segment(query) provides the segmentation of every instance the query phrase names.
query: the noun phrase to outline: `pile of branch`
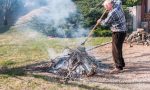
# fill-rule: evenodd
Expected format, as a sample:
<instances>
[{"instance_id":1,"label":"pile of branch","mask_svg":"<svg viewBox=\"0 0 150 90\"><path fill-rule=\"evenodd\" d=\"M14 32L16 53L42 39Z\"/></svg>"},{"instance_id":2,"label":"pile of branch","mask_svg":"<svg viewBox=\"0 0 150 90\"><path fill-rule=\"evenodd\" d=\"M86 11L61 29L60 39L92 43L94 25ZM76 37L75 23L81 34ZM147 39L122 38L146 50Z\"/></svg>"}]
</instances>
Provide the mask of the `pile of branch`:
<instances>
[{"instance_id":1,"label":"pile of branch","mask_svg":"<svg viewBox=\"0 0 150 90\"><path fill-rule=\"evenodd\" d=\"M133 43L140 44L141 42L141 44L149 46L150 44L150 34L146 32L144 30L140 31L135 31L130 34L127 38L126 40L130 45L131 48L133 45Z\"/></svg>"},{"instance_id":2,"label":"pile of branch","mask_svg":"<svg viewBox=\"0 0 150 90\"><path fill-rule=\"evenodd\" d=\"M62 56L60 57L56 57L53 61L52 59L52 64L49 71L51 72L65 77L64 82L68 82L68 80L72 79L70 78L81 77L82 75L87 76L91 76L97 73L96 72L96 71L98 67L105 67L103 68L108 67L103 64L99 62L101 61L96 60L95 57L88 55L88 54L85 49L86 48L81 46L79 47L75 48L77 49L72 49L67 47L68 52L67 55Z\"/></svg>"}]
</instances>

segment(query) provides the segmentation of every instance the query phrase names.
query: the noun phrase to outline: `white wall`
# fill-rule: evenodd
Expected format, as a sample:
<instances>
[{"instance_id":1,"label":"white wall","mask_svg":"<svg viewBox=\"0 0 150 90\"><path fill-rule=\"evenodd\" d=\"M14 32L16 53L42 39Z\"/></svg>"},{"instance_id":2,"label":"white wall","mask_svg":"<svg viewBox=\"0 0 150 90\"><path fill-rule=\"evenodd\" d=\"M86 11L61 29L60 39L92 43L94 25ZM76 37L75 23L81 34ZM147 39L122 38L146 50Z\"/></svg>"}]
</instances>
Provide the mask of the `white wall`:
<instances>
[{"instance_id":1,"label":"white wall","mask_svg":"<svg viewBox=\"0 0 150 90\"><path fill-rule=\"evenodd\" d=\"M148 0L147 6L148 6L147 12L149 12L150 14L150 0Z\"/></svg>"},{"instance_id":2,"label":"white wall","mask_svg":"<svg viewBox=\"0 0 150 90\"><path fill-rule=\"evenodd\" d=\"M132 11L133 21L133 30L138 30L136 29L141 27L141 6L133 6L131 10Z\"/></svg>"},{"instance_id":3,"label":"white wall","mask_svg":"<svg viewBox=\"0 0 150 90\"><path fill-rule=\"evenodd\" d=\"M137 28L140 28L141 26L141 6L137 6L136 8L137 12L137 19L136 17L137 21Z\"/></svg>"},{"instance_id":4,"label":"white wall","mask_svg":"<svg viewBox=\"0 0 150 90\"><path fill-rule=\"evenodd\" d=\"M137 26L137 24L136 21L137 23L136 18L137 14L136 13L137 9L136 11L136 7L135 5L132 9L133 19L133 30L136 30Z\"/></svg>"}]
</instances>

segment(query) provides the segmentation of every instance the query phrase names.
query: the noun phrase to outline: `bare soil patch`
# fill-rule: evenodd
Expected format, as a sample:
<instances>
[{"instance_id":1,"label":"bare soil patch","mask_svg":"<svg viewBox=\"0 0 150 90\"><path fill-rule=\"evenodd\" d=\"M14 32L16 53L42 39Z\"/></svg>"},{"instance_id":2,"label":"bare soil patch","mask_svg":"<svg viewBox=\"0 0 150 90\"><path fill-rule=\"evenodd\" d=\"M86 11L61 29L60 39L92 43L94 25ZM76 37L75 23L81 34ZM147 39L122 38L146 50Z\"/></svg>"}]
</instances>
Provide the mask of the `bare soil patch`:
<instances>
[{"instance_id":1,"label":"bare soil patch","mask_svg":"<svg viewBox=\"0 0 150 90\"><path fill-rule=\"evenodd\" d=\"M123 73L115 74L110 74L106 73L102 75L103 74L100 74L91 78L92 79L87 79L91 82L94 82L103 84L108 86L109 88L114 87L113 89L124 90L149 90L150 88L150 46L136 45L132 46L134 47L130 47L128 46L130 45L125 43L123 49L123 53L126 65L126 66ZM113 63L111 51L111 44L110 44L103 46L93 50L90 53L99 59L103 61L102 62L109 64L113 66Z\"/></svg>"}]
</instances>

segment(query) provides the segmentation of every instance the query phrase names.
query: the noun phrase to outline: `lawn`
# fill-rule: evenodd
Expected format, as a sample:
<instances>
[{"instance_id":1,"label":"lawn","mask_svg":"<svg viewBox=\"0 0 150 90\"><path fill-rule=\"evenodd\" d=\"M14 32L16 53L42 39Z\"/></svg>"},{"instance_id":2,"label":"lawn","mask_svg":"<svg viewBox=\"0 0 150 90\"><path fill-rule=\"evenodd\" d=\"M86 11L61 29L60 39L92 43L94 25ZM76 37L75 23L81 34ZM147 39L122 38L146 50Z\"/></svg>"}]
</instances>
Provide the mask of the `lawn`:
<instances>
[{"instance_id":1,"label":"lawn","mask_svg":"<svg viewBox=\"0 0 150 90\"><path fill-rule=\"evenodd\" d=\"M95 84L89 84L87 83L86 85L81 82L75 82L71 84L66 85L66 84L59 83L59 81L57 81L57 77L55 80L53 77L49 77L40 75L33 74L29 74L25 71L22 69L28 65L49 61L52 55L51 55L55 50L55 53L60 53L64 50L66 46L73 47L80 45L81 42L85 40L85 38L50 38L33 31L28 30L26 31L18 31L8 32L0 35L0 84L0 90L78 90L93 89L106 90L106 88L104 87L96 87L95 89ZM110 41L112 39L109 37L95 37L97 38L92 38L86 43L86 47L90 46L94 46L102 43Z\"/></svg>"}]
</instances>

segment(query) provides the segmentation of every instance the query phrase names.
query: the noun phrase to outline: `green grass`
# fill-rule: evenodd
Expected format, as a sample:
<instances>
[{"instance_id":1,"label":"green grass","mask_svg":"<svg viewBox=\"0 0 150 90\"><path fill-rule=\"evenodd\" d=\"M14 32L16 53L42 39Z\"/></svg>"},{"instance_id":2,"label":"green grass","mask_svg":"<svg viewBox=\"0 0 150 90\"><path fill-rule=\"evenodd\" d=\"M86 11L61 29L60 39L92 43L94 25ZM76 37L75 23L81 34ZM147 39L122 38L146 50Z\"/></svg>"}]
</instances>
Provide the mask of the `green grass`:
<instances>
[{"instance_id":1,"label":"green grass","mask_svg":"<svg viewBox=\"0 0 150 90\"><path fill-rule=\"evenodd\" d=\"M42 38L44 39L38 38L35 40L29 40L25 41L15 42L12 44L10 39L9 41L10 35L9 38L4 41L0 42L3 44L0 44L0 65L3 66L16 66L14 65L20 66L25 65L29 63L34 62L46 60L49 58L48 52L48 48L53 48L57 53L61 53L65 48L66 46L70 47L74 47L79 45L81 44L77 41L82 41L86 38L69 39L58 38L54 39L47 39L43 37ZM102 43L107 42L111 40L110 37L98 37L100 38L96 37L98 38L93 38L89 41L87 42L85 46L87 47L90 46L94 46ZM5 36L1 35L4 37L8 37L4 35ZM14 39L13 41L15 41Z\"/></svg>"},{"instance_id":2,"label":"green grass","mask_svg":"<svg viewBox=\"0 0 150 90\"><path fill-rule=\"evenodd\" d=\"M94 86L86 85L79 83L78 84L74 83L67 85L61 83L56 79L52 77L49 77L41 75L32 75L34 74L28 75L23 68L28 65L38 63L49 60L49 54L51 54L51 50L48 54L48 48L53 48L56 52L57 53L61 53L64 49L66 46L73 47L80 45L81 42L85 40L85 38L65 38L67 39L61 38L48 38L42 35L35 32L30 33L30 29L29 31L23 32L22 31L16 32L11 32L13 31L6 33L0 35L0 89L9 90L45 90L74 90L79 90L96 89ZM86 43L86 47L90 46L94 46L111 40L111 38L109 37L98 37L96 38L92 38ZM104 88L100 89L98 90L107 90Z\"/></svg>"},{"instance_id":3,"label":"green grass","mask_svg":"<svg viewBox=\"0 0 150 90\"><path fill-rule=\"evenodd\" d=\"M53 48L59 52L63 50L66 46L74 48L72 47L76 47L81 45L81 43L87 38L83 37L85 38L65 38L67 39L61 38L51 39L48 41L50 49L51 48ZM89 40L85 43L85 47L94 46L107 42L111 41L111 37L93 37L89 38Z\"/></svg>"},{"instance_id":4,"label":"green grass","mask_svg":"<svg viewBox=\"0 0 150 90\"><path fill-rule=\"evenodd\" d=\"M46 79L48 80L42 79L47 77L43 77L42 78L38 77L38 78L36 77L26 76L10 77L6 75L0 75L0 88L4 90L111 90L106 88L107 87L99 88L102 86L96 87L99 85L93 84L91 85L87 83L82 84L84 83L72 82L68 83L70 84L65 84L57 82L58 81L49 81L48 78Z\"/></svg>"},{"instance_id":5,"label":"green grass","mask_svg":"<svg viewBox=\"0 0 150 90\"><path fill-rule=\"evenodd\" d=\"M48 59L48 55L47 50L48 46L46 44L44 38L45 40L45 38L41 36L37 37L37 39L33 38L26 37L26 35L21 35L23 34L18 32L18 33L14 32L16 33L8 33L0 35L0 65L3 66L15 66L13 67L19 66L26 65L30 63L35 62L41 61L45 59Z\"/></svg>"}]
</instances>

